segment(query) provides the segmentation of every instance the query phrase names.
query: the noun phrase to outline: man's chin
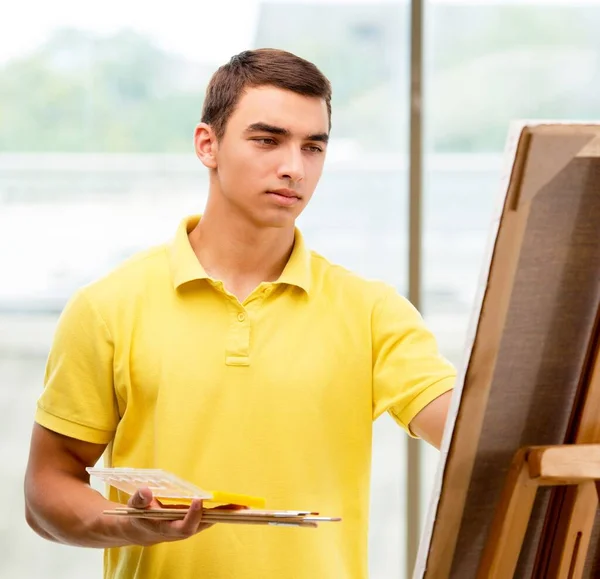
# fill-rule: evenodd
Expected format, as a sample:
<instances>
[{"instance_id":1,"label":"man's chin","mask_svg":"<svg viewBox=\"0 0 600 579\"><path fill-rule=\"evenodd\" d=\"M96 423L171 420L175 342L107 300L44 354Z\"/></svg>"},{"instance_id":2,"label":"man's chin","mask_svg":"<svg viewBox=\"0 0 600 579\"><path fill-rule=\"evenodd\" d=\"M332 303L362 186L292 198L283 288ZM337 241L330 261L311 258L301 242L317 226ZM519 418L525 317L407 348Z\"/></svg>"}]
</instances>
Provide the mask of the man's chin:
<instances>
[{"instance_id":1,"label":"man's chin","mask_svg":"<svg viewBox=\"0 0 600 579\"><path fill-rule=\"evenodd\" d=\"M297 218L302 212L276 209L277 210L266 210L256 215L254 220L260 227L283 228L293 227Z\"/></svg>"}]
</instances>

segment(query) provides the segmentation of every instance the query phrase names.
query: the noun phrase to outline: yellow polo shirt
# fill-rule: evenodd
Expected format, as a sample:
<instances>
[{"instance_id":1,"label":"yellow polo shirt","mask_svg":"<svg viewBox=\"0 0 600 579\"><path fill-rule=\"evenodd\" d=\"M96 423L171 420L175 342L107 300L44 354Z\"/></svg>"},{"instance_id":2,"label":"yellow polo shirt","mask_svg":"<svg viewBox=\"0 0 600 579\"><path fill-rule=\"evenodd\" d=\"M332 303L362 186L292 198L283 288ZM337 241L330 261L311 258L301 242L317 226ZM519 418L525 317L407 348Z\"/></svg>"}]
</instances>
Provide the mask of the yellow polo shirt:
<instances>
[{"instance_id":1,"label":"yellow polo shirt","mask_svg":"<svg viewBox=\"0 0 600 579\"><path fill-rule=\"evenodd\" d=\"M100 280L80 290L68 303L59 321L36 414L36 422L58 433L94 443L108 443L107 466L163 468L202 487L266 497L269 509L308 509L343 518L343 522L323 524L317 529L267 527L221 524L184 541L144 548L136 546L106 550L104 577L125 579L361 579L367 577L369 493L373 420L387 410L404 429L420 410L454 385L455 370L438 352L436 342L413 307L391 287L381 282L367 281L307 250L299 231L289 261L277 283L261 283L242 304L205 273L192 250L187 235L200 219L193 216L182 223L173 242L137 255ZM123 502L128 498L111 489L110 499Z\"/></svg>"}]
</instances>

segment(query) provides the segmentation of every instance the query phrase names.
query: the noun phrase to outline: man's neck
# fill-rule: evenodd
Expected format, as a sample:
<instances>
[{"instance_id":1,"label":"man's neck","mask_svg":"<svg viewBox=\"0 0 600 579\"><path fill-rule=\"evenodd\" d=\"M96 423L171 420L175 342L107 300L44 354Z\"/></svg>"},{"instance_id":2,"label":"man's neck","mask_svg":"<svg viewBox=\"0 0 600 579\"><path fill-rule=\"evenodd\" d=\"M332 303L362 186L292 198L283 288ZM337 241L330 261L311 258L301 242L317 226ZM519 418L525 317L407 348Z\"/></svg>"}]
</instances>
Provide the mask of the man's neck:
<instances>
[{"instance_id":1,"label":"man's neck","mask_svg":"<svg viewBox=\"0 0 600 579\"><path fill-rule=\"evenodd\" d=\"M210 277L222 280L233 294L249 293L248 288L255 287L263 281L274 281L279 278L292 252L294 241L294 230L282 228L261 228L252 224L230 210L226 213L207 203L206 210L198 224L189 235L191 245L202 266ZM238 288L238 292L233 289Z\"/></svg>"}]
</instances>

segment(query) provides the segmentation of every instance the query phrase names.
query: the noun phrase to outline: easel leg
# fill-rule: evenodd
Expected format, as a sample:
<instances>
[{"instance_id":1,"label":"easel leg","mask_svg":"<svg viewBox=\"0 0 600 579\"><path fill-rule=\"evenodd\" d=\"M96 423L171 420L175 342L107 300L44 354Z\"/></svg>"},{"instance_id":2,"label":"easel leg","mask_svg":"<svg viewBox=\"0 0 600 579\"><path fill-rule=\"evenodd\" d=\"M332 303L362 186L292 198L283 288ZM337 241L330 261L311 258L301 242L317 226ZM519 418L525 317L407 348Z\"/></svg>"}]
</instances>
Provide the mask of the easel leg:
<instances>
[{"instance_id":1,"label":"easel leg","mask_svg":"<svg viewBox=\"0 0 600 579\"><path fill-rule=\"evenodd\" d=\"M564 504L568 506L568 510L563 514L564 518L559 519L559 525L565 529L564 534L556 543L561 548L553 550L547 577L551 579L581 579L584 570L585 562L598 505L598 499L595 481L588 481L568 489Z\"/></svg>"},{"instance_id":2,"label":"easel leg","mask_svg":"<svg viewBox=\"0 0 600 579\"><path fill-rule=\"evenodd\" d=\"M530 477L526 451L520 451L516 456L507 477L506 483L500 500L482 558L477 579L511 579L514 575L515 570L535 499L538 486Z\"/></svg>"},{"instance_id":3,"label":"easel leg","mask_svg":"<svg viewBox=\"0 0 600 579\"><path fill-rule=\"evenodd\" d=\"M599 503L600 481L591 480L565 489L562 503L550 511L546 519L546 525L551 527L552 531L541 543L533 579L578 579L582 577L585 560ZM576 428L572 440L575 444L600 444L600 349L600 309L597 314L587 359L583 367L582 374L587 380L579 410L573 419Z\"/></svg>"}]
</instances>

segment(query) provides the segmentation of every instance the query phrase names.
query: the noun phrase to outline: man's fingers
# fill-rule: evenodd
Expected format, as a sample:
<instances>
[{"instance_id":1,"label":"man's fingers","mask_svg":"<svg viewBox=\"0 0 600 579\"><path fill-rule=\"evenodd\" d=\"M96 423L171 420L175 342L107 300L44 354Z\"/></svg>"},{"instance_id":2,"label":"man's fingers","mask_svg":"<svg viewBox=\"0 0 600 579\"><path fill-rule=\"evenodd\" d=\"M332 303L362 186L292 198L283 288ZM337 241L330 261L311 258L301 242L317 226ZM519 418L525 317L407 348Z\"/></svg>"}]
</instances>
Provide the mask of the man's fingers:
<instances>
[{"instance_id":1,"label":"man's fingers","mask_svg":"<svg viewBox=\"0 0 600 579\"><path fill-rule=\"evenodd\" d=\"M142 487L135 492L130 498L128 502L128 506L135 508L145 508L149 506L152 502L153 496L151 490L145 487Z\"/></svg>"},{"instance_id":2,"label":"man's fingers","mask_svg":"<svg viewBox=\"0 0 600 579\"><path fill-rule=\"evenodd\" d=\"M191 535L196 533L199 529L202 521L203 509L203 501L195 499L192 502L184 519L180 521L173 523L184 535Z\"/></svg>"},{"instance_id":3,"label":"man's fingers","mask_svg":"<svg viewBox=\"0 0 600 579\"><path fill-rule=\"evenodd\" d=\"M193 500L183 520L153 520L140 518L131 520L132 525L145 533L149 534L146 538L149 544L154 544L165 541L174 541L190 537L195 534L212 526L212 523L202 523L202 517L203 513L201 500ZM153 499L151 491L147 488L138 490L129 500L128 505L135 508L145 508L149 506L155 506L160 509L160 505L156 499Z\"/></svg>"}]
</instances>

